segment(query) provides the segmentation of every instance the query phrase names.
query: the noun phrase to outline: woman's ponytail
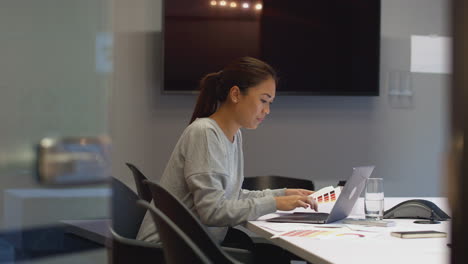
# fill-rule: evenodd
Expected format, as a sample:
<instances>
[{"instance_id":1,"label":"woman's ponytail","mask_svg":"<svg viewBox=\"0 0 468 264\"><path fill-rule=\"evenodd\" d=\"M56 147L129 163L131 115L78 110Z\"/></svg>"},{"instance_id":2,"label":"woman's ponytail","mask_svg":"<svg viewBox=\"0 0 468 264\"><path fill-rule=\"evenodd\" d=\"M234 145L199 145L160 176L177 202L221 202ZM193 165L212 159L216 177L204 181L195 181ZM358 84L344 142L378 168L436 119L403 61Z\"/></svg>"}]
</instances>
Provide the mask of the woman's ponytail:
<instances>
[{"instance_id":1,"label":"woman's ponytail","mask_svg":"<svg viewBox=\"0 0 468 264\"><path fill-rule=\"evenodd\" d=\"M215 73L211 73L204 76L200 82L200 93L198 97L196 105L189 124L198 118L207 117L213 114L217 109L218 104L218 100L217 91L220 84L220 78L221 72L217 72Z\"/></svg>"}]
</instances>

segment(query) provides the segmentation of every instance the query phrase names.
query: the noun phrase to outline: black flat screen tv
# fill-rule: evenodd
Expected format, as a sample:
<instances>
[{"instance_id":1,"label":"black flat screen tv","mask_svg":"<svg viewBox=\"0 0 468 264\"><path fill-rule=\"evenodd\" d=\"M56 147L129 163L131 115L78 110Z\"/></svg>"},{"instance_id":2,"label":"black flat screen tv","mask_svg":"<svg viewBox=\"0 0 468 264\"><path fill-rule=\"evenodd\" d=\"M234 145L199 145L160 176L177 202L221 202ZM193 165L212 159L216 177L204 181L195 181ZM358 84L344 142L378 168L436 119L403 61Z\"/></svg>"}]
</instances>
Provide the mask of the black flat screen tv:
<instances>
[{"instance_id":1,"label":"black flat screen tv","mask_svg":"<svg viewBox=\"0 0 468 264\"><path fill-rule=\"evenodd\" d=\"M380 0L327 0L323 1L303 0L223 1L213 0L165 0L163 4L164 15L163 28L163 93L195 93L198 89L199 80L207 73L218 71L232 59L243 56L251 56L264 60L275 68L279 75L278 94L301 95L330 95L379 96L379 85L380 23L381 5Z\"/></svg>"}]
</instances>

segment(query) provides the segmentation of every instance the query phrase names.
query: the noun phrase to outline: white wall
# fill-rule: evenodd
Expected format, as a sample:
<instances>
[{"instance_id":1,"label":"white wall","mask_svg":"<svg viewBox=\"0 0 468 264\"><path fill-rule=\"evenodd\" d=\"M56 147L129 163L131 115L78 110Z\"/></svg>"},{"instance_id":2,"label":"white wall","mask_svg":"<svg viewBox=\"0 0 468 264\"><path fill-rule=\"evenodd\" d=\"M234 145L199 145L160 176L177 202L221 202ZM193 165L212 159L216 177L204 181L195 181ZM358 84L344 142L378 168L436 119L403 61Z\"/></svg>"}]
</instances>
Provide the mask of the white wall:
<instances>
[{"instance_id":1,"label":"white wall","mask_svg":"<svg viewBox=\"0 0 468 264\"><path fill-rule=\"evenodd\" d=\"M377 97L316 97L278 96L273 106L272 113L263 125L255 131L244 131L246 176L273 174L312 179L318 188L334 183L349 176L354 165L376 164L375 177L384 177L386 195L403 196L430 196L443 194L442 161L446 144L448 124L448 75L411 73L414 96L411 101L396 101L387 94L387 76L390 71L409 71L410 34L424 35L431 34L448 35L450 31L448 23L448 5L445 0L382 0L381 77L381 95ZM130 174L123 164L126 160L135 163L151 178L158 179L179 136L189 120L196 98L192 95L161 95L161 1L140 0L136 1L114 0L114 28L117 32L115 47L115 67L110 114L111 135L114 141L113 169L116 176L131 184Z\"/></svg>"}]
</instances>

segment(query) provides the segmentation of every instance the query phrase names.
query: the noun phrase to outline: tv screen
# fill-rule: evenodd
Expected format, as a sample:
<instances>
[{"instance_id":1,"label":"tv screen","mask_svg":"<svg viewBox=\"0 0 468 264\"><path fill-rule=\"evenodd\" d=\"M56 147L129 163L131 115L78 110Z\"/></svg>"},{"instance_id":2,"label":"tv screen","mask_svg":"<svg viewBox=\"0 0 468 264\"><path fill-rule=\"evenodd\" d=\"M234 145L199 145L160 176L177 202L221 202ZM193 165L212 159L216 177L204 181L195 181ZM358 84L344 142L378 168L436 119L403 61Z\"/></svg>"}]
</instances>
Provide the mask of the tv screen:
<instances>
[{"instance_id":1,"label":"tv screen","mask_svg":"<svg viewBox=\"0 0 468 264\"><path fill-rule=\"evenodd\" d=\"M318 95L358 95L375 96L379 94L380 8L380 0L330 0L322 1L300 0L227 1L209 0L168 0L164 2L163 51L164 62L163 77L163 91L169 93L191 93L198 90L199 80L207 73L218 71L231 60L243 56L252 56L265 61L275 68L280 79L277 89L277 94Z\"/></svg>"}]
</instances>

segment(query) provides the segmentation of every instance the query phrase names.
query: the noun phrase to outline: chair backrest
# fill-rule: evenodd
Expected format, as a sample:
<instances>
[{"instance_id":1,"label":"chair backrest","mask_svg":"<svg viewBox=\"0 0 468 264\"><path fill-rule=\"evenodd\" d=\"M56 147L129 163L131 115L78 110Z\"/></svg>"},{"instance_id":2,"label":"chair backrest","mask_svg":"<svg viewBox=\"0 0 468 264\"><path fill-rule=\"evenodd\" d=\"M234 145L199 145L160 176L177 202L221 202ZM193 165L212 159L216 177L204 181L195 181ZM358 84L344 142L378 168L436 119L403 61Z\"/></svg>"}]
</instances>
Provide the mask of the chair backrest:
<instances>
[{"instance_id":1,"label":"chair backrest","mask_svg":"<svg viewBox=\"0 0 468 264\"><path fill-rule=\"evenodd\" d=\"M171 264L187 263L206 264L217 263L211 261L203 251L185 233L162 212L158 209L153 207L147 202L141 200L137 203L150 212L157 227L162 244L166 263Z\"/></svg>"},{"instance_id":2,"label":"chair backrest","mask_svg":"<svg viewBox=\"0 0 468 264\"><path fill-rule=\"evenodd\" d=\"M248 177L244 178L242 189L253 190L275 189L284 188L299 188L311 190L315 189L314 183L310 180L300 179L281 176L271 175L264 176Z\"/></svg>"},{"instance_id":3,"label":"chair backrest","mask_svg":"<svg viewBox=\"0 0 468 264\"><path fill-rule=\"evenodd\" d=\"M146 209L136 206L136 203L139 199L138 195L131 189L116 178L112 178L112 225L115 232L121 236L132 239L135 239L145 214L146 214Z\"/></svg>"},{"instance_id":4,"label":"chair backrest","mask_svg":"<svg viewBox=\"0 0 468 264\"><path fill-rule=\"evenodd\" d=\"M136 166L131 163L126 162L127 167L128 166L132 173L135 183L137 190L138 195L141 199L146 201L149 202L151 201L152 197L151 193L147 185L143 184L143 181L148 179L147 178Z\"/></svg>"},{"instance_id":5,"label":"chair backrest","mask_svg":"<svg viewBox=\"0 0 468 264\"><path fill-rule=\"evenodd\" d=\"M176 197L160 185L152 181L145 180L144 183L148 185L151 191L156 208L163 212L167 217L185 233L190 235L190 239L215 263L232 263L236 261L229 257L213 239L195 215Z\"/></svg>"},{"instance_id":6,"label":"chair backrest","mask_svg":"<svg viewBox=\"0 0 468 264\"><path fill-rule=\"evenodd\" d=\"M151 243L123 237L118 234L111 228L112 242L112 253L109 255L110 259L109 263L116 264L141 263L165 263L164 257L164 253L161 244Z\"/></svg>"}]
</instances>

